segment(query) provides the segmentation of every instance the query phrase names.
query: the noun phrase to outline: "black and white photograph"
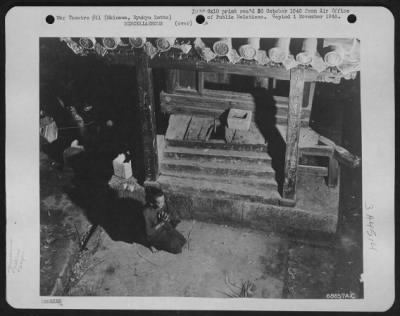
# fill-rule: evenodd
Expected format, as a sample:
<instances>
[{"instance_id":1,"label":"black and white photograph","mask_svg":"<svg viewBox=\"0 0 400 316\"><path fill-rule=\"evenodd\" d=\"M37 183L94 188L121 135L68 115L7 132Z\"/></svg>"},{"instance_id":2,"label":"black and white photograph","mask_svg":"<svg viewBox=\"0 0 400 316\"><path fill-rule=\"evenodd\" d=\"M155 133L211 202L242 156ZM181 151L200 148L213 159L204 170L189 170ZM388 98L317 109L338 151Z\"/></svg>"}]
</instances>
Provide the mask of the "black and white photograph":
<instances>
[{"instance_id":1,"label":"black and white photograph","mask_svg":"<svg viewBox=\"0 0 400 316\"><path fill-rule=\"evenodd\" d=\"M115 309L220 310L386 310L394 297L394 65L393 22L384 8L294 7L218 7L56 8L15 8L7 15L6 72L7 300L11 306L70 309ZM376 27L366 32L365 26L372 13L377 20ZM18 26L31 20L41 19L23 32Z\"/></svg>"},{"instance_id":2,"label":"black and white photograph","mask_svg":"<svg viewBox=\"0 0 400 316\"><path fill-rule=\"evenodd\" d=\"M40 284L41 295L94 296L147 296L289 298L329 298L341 295L345 298L363 298L363 288L360 277L363 272L361 226L361 196L360 69L360 41L354 38L96 38L40 38L40 233L41 247Z\"/></svg>"}]
</instances>

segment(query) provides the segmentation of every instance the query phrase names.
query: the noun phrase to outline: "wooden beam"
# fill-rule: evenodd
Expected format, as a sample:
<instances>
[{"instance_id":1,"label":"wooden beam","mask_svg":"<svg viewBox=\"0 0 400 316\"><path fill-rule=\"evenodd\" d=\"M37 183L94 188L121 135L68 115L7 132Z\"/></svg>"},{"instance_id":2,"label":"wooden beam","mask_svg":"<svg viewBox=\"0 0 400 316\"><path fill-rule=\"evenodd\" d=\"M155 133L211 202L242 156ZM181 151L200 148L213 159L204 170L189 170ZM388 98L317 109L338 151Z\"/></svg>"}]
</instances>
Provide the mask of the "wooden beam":
<instances>
[{"instance_id":1,"label":"wooden beam","mask_svg":"<svg viewBox=\"0 0 400 316\"><path fill-rule=\"evenodd\" d=\"M154 58L149 62L149 66L153 68L174 69L192 71L212 72L230 74L234 74L254 77L255 76L272 78L278 80L290 80L290 71L282 67L275 67L253 64L255 65L234 64L213 62L209 62L194 60L188 61L176 60L164 58ZM336 74L326 71L319 73L312 69L304 69L305 76L304 80L307 82L328 82L338 84L343 76L342 74ZM130 55L116 55L108 57L107 61L112 64L128 65L133 66L137 63L138 57Z\"/></svg>"},{"instance_id":2,"label":"wooden beam","mask_svg":"<svg viewBox=\"0 0 400 316\"><path fill-rule=\"evenodd\" d=\"M310 110L310 112L313 104L313 102L315 93L316 83L317 82L310 82L310 84L309 95L307 108L311 109Z\"/></svg>"},{"instance_id":3,"label":"wooden beam","mask_svg":"<svg viewBox=\"0 0 400 316\"><path fill-rule=\"evenodd\" d=\"M161 111L168 113L179 113L207 115L208 114L214 117L221 115L225 111L230 108L235 108L252 111L254 112L256 107L254 102L254 98L249 94L239 93L218 93L210 92L213 90L204 89L202 95L182 91L178 91L175 93L170 93L160 92ZM277 121L280 117L284 118L283 123L286 123L288 108L288 99L286 98L274 96L275 104L277 111ZM308 124L310 114L309 110L304 108L301 115L304 122L303 126Z\"/></svg>"},{"instance_id":4,"label":"wooden beam","mask_svg":"<svg viewBox=\"0 0 400 316\"><path fill-rule=\"evenodd\" d=\"M321 145L317 145L305 147L301 147L301 143L300 146L300 154L306 156L316 156L331 157L333 156L334 150L331 146Z\"/></svg>"},{"instance_id":5,"label":"wooden beam","mask_svg":"<svg viewBox=\"0 0 400 316\"><path fill-rule=\"evenodd\" d=\"M338 145L331 140L321 135L320 134L319 139L319 140L322 144L330 146L334 149L334 153L333 157L340 163L346 165L347 167L354 168L359 167L361 162L361 158L351 153L346 149Z\"/></svg>"},{"instance_id":6,"label":"wooden beam","mask_svg":"<svg viewBox=\"0 0 400 316\"><path fill-rule=\"evenodd\" d=\"M201 95L203 95L204 87L204 72L200 71L198 71L197 74L197 92Z\"/></svg>"},{"instance_id":7,"label":"wooden beam","mask_svg":"<svg viewBox=\"0 0 400 316\"><path fill-rule=\"evenodd\" d=\"M204 83L205 79L204 72L199 72L201 71L197 72L197 90L200 95L204 94L203 93L204 87Z\"/></svg>"},{"instance_id":8,"label":"wooden beam","mask_svg":"<svg viewBox=\"0 0 400 316\"><path fill-rule=\"evenodd\" d=\"M304 83L305 75L303 69L292 69L290 73L290 83L289 102L288 121L286 137L286 148L284 174L283 193L282 195L284 199L296 201L296 188L299 147L299 137L301 125L301 110L303 99Z\"/></svg>"},{"instance_id":9,"label":"wooden beam","mask_svg":"<svg viewBox=\"0 0 400 316\"><path fill-rule=\"evenodd\" d=\"M298 165L298 173L307 174L309 174L315 176L319 176L324 177L329 176L327 167L314 166L302 165Z\"/></svg>"},{"instance_id":10,"label":"wooden beam","mask_svg":"<svg viewBox=\"0 0 400 316\"><path fill-rule=\"evenodd\" d=\"M138 92L139 110L142 125L141 127L143 144L144 154L145 181L156 181L158 177L158 155L157 151L156 128L155 111L153 90L152 81L152 71L148 63L148 58L143 52L137 57L136 72L137 88Z\"/></svg>"}]
</instances>

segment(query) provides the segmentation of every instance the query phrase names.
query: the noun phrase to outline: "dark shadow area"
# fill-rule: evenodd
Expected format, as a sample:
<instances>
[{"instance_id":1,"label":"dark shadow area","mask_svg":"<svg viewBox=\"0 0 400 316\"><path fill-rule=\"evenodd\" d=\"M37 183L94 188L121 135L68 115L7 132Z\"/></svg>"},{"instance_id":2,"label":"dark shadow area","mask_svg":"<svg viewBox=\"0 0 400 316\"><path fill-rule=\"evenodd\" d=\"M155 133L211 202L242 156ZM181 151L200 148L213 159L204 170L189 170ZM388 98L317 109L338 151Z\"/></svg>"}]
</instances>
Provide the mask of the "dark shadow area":
<instances>
[{"instance_id":1,"label":"dark shadow area","mask_svg":"<svg viewBox=\"0 0 400 316\"><path fill-rule=\"evenodd\" d=\"M254 99L256 109L255 110L255 123L268 144L268 153L271 157L272 161L272 166L276 174L276 180L278 184L278 191L282 195L284 176L284 168L285 158L286 144L276 126L276 120L277 108L271 92L263 88L255 88L252 92Z\"/></svg>"},{"instance_id":2,"label":"dark shadow area","mask_svg":"<svg viewBox=\"0 0 400 316\"><path fill-rule=\"evenodd\" d=\"M345 90L343 88L343 82L348 80L342 80L342 83L337 85L330 83L318 83L315 92L312 111L310 117L310 127L314 129L317 133L330 139L339 145L341 145L342 132L344 127L343 124L343 115L346 103L347 103ZM348 106L352 107L354 105L350 104Z\"/></svg>"},{"instance_id":3,"label":"dark shadow area","mask_svg":"<svg viewBox=\"0 0 400 316\"><path fill-rule=\"evenodd\" d=\"M362 172L362 164L357 168L349 168L343 165L341 166L340 181L339 213L338 219L337 240L339 248L335 282L335 288L344 292L354 291L361 299L364 295L364 289L360 277L363 272L363 244L362 227L363 223ZM342 133L340 143L352 153L361 157L362 152L361 119L360 80L359 76L354 80L343 80L337 88L345 92L340 95L339 101L342 105Z\"/></svg>"},{"instance_id":4,"label":"dark shadow area","mask_svg":"<svg viewBox=\"0 0 400 316\"><path fill-rule=\"evenodd\" d=\"M66 189L72 201L81 207L92 224L102 226L112 239L128 242L136 242L144 244L144 226L141 203L134 200L119 199L107 184L113 173L112 161L120 153L130 152L133 174L140 184L144 179L143 153L136 87L135 68L108 64L98 58L77 56L57 38L40 38L40 109L44 116L51 116L57 124L59 138L51 143L41 142L41 150L55 161L60 169L64 168L64 150L70 147L72 141L77 140L86 150L68 157L68 164L74 171L73 187ZM84 128L80 127L78 122L71 113L72 106L84 123ZM87 110L88 105L92 110Z\"/></svg>"},{"instance_id":5,"label":"dark shadow area","mask_svg":"<svg viewBox=\"0 0 400 316\"><path fill-rule=\"evenodd\" d=\"M275 171L279 194L282 194L284 177L284 169L286 145L285 141L276 127L277 119L276 121L277 110L276 103L273 97L276 93L278 89L270 90L260 87L254 87L254 78L245 76L229 75L229 83L223 83L205 82L205 89L226 90L245 93L251 93L254 99L255 105L255 123L268 144L268 153L272 159L272 166ZM224 130L229 110L223 113L220 117L221 124L215 133L212 134L212 139L224 139ZM279 88L282 95L287 94L288 86L282 83Z\"/></svg>"},{"instance_id":6,"label":"dark shadow area","mask_svg":"<svg viewBox=\"0 0 400 316\"><path fill-rule=\"evenodd\" d=\"M220 124L214 129L213 130L210 136L210 140L215 140L226 141L226 136L225 134L226 130L226 126L228 126L227 120L229 112L229 109L227 109L218 117Z\"/></svg>"},{"instance_id":7,"label":"dark shadow area","mask_svg":"<svg viewBox=\"0 0 400 316\"><path fill-rule=\"evenodd\" d=\"M59 130L58 139L52 143L44 146L43 150L62 167L63 163L63 151L68 148L73 140L78 139L81 144L96 143L97 148L115 146L116 151L123 151L127 149L132 153L132 164L133 174L140 184L144 181L143 150L141 135L141 128L137 97L135 68L110 64L92 56L82 57L75 54L69 49L57 38L40 38L40 109L47 116L53 117ZM72 105L84 120L85 124L95 122L85 128L90 131L83 138L76 126L76 122L71 121L71 117L68 109ZM88 105L92 107L91 113L85 113L84 108ZM106 127L109 120L113 122L111 129ZM60 105L58 98L63 101L64 106ZM100 133L112 134L106 137Z\"/></svg>"},{"instance_id":8,"label":"dark shadow area","mask_svg":"<svg viewBox=\"0 0 400 316\"><path fill-rule=\"evenodd\" d=\"M89 153L83 152L70 158L68 163L74 171L75 176L74 181L74 186L67 191L72 201L83 209L89 221L94 225L100 225L113 240L118 241L123 241L129 243L138 243L145 246L149 246L146 240L144 216L143 218L143 205L139 200L119 198L116 192L109 188L108 181L113 173L110 157L94 152Z\"/></svg>"},{"instance_id":9,"label":"dark shadow area","mask_svg":"<svg viewBox=\"0 0 400 316\"><path fill-rule=\"evenodd\" d=\"M236 92L247 93L251 92L254 88L255 82L255 77L251 77L247 76L230 74L226 77L216 74L217 78L212 79L220 81L218 82L207 81L207 77L204 83L204 89L216 90L231 91Z\"/></svg>"},{"instance_id":10,"label":"dark shadow area","mask_svg":"<svg viewBox=\"0 0 400 316\"><path fill-rule=\"evenodd\" d=\"M169 115L161 111L161 104L160 95L161 91L166 91L167 74L165 70L161 69L153 69L152 72L153 82L154 100L155 114L156 122L157 134L165 135L167 130L168 126Z\"/></svg>"}]
</instances>

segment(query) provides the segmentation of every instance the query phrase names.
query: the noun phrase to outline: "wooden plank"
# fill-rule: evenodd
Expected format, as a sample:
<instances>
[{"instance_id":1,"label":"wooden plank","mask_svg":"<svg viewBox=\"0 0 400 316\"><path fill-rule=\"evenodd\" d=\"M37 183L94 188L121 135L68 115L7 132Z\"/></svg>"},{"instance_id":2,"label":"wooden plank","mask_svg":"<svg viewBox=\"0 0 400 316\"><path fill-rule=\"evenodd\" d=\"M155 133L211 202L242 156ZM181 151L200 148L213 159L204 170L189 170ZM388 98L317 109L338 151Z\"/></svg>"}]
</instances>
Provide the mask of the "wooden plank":
<instances>
[{"instance_id":1,"label":"wooden plank","mask_svg":"<svg viewBox=\"0 0 400 316\"><path fill-rule=\"evenodd\" d=\"M214 119L206 118L202 118L202 124L198 138L199 140L208 141L212 133L215 129L216 124L216 120Z\"/></svg>"},{"instance_id":2,"label":"wooden plank","mask_svg":"<svg viewBox=\"0 0 400 316\"><path fill-rule=\"evenodd\" d=\"M263 77L273 77L282 80L289 80L290 76L289 71L288 71L282 67L271 67L260 65L247 65L212 62L208 63L203 61L183 61L167 59L154 58L151 62L151 67L156 68L176 69L192 71L212 72L242 75L249 76L253 76L256 74ZM311 74L316 78L317 72Z\"/></svg>"},{"instance_id":3,"label":"wooden plank","mask_svg":"<svg viewBox=\"0 0 400 316\"><path fill-rule=\"evenodd\" d=\"M164 155L165 145L165 135L157 135L157 142L158 156L159 168L160 166L160 162L162 159Z\"/></svg>"},{"instance_id":4,"label":"wooden plank","mask_svg":"<svg viewBox=\"0 0 400 316\"><path fill-rule=\"evenodd\" d=\"M283 195L283 199L296 200L296 192L297 170L298 164L299 142L301 123L301 110L303 97L305 74L303 69L296 69L291 69L289 100L289 104L288 121L286 139L286 148L284 172Z\"/></svg>"},{"instance_id":5,"label":"wooden plank","mask_svg":"<svg viewBox=\"0 0 400 316\"><path fill-rule=\"evenodd\" d=\"M253 97L249 94L234 93L230 94L226 93L210 93L210 90L204 90L201 96L194 94L181 91L173 94L162 92L160 94L161 110L166 113L185 113L189 114L193 112L193 114L200 113L212 113L213 117L217 117L230 108L236 108L255 112L255 106ZM288 99L286 98L276 96L275 99L277 110L277 117L280 122L286 120L288 109ZM302 109L302 118L305 122L303 125L307 126L309 121L310 113L309 109Z\"/></svg>"},{"instance_id":6,"label":"wooden plank","mask_svg":"<svg viewBox=\"0 0 400 316\"><path fill-rule=\"evenodd\" d=\"M346 149L338 145L331 140L323 136L319 136L319 141L324 144L327 145L332 146L334 150L334 158L338 160L341 163L351 168L355 168L359 166L361 162L361 158L351 153Z\"/></svg>"},{"instance_id":7,"label":"wooden plank","mask_svg":"<svg viewBox=\"0 0 400 316\"><path fill-rule=\"evenodd\" d=\"M197 72L197 90L200 95L204 94L203 93L204 87L204 83L205 79L204 72L199 72L201 71Z\"/></svg>"},{"instance_id":8,"label":"wooden plank","mask_svg":"<svg viewBox=\"0 0 400 316\"><path fill-rule=\"evenodd\" d=\"M153 90L152 79L152 71L149 67L147 56L142 52L138 58L136 68L136 77L139 105L139 113L141 120L142 126L141 126L144 154L145 181L155 181L158 177L158 156L156 134L156 129L155 110Z\"/></svg>"},{"instance_id":9,"label":"wooden plank","mask_svg":"<svg viewBox=\"0 0 400 316\"><path fill-rule=\"evenodd\" d=\"M254 102L254 98L252 94L250 93L239 92L233 91L222 90L204 89L204 95L209 97L213 97L223 99L228 99L233 101L242 102ZM283 105L287 107L288 105L289 99L288 97L280 96L272 96L274 100L277 105Z\"/></svg>"},{"instance_id":10,"label":"wooden plank","mask_svg":"<svg viewBox=\"0 0 400 316\"><path fill-rule=\"evenodd\" d=\"M253 95L250 93L232 91L226 90L222 90L208 89L204 88L203 92L206 97L213 97L221 99L227 99L238 102L244 102L253 101ZM272 96L274 100L277 104L288 105L289 98L282 96ZM182 90L178 88L176 94L199 96L197 92L192 90Z\"/></svg>"},{"instance_id":11,"label":"wooden plank","mask_svg":"<svg viewBox=\"0 0 400 316\"><path fill-rule=\"evenodd\" d=\"M220 110L217 108L212 108L197 106L182 105L182 106L167 105L162 107L162 111L165 113L177 115L178 114L184 115L203 116L219 119L226 110ZM283 125L287 124L287 115L279 115L275 117L276 119L276 124ZM309 126L309 122L308 119L301 119L301 127L305 128ZM253 114L252 121L255 121L255 116Z\"/></svg>"},{"instance_id":12,"label":"wooden plank","mask_svg":"<svg viewBox=\"0 0 400 316\"><path fill-rule=\"evenodd\" d=\"M204 105L210 107L218 107L224 109L231 107L239 107L243 105L245 109L254 110L254 99L251 94L243 93L231 93L217 92L212 90L204 89L202 96L194 93L186 92L167 93L163 92L160 93L160 98L162 103L167 104L169 103L185 105L186 104L191 104ZM288 99L275 96L274 99L278 107L288 107Z\"/></svg>"},{"instance_id":13,"label":"wooden plank","mask_svg":"<svg viewBox=\"0 0 400 316\"><path fill-rule=\"evenodd\" d=\"M213 62L209 63L202 61L188 61L174 60L163 58L154 58L149 64L151 68L174 69L193 71L214 72L221 73L263 77L273 78L279 80L290 80L290 71L282 67L275 67L259 65L254 65L234 64ZM328 71L326 71L319 73L312 69L304 69L305 75L304 80L307 82L324 82L339 83L343 75L339 74L334 74ZM116 55L114 56L109 56L107 61L112 64L135 66L139 57L130 55Z\"/></svg>"},{"instance_id":14,"label":"wooden plank","mask_svg":"<svg viewBox=\"0 0 400 316\"><path fill-rule=\"evenodd\" d=\"M183 140L187 132L188 127L191 120L191 116L187 115L186 115L172 114L174 115L170 115L168 126L166 134L166 139Z\"/></svg>"},{"instance_id":15,"label":"wooden plank","mask_svg":"<svg viewBox=\"0 0 400 316\"><path fill-rule=\"evenodd\" d=\"M187 140L207 141L210 136L214 126L214 119L213 119L202 117L193 116L188 126L187 132L185 138Z\"/></svg>"},{"instance_id":16,"label":"wooden plank","mask_svg":"<svg viewBox=\"0 0 400 316\"><path fill-rule=\"evenodd\" d=\"M315 176L319 176L324 177L328 176L328 168L326 167L314 166L302 165L298 165L298 173L307 174Z\"/></svg>"},{"instance_id":17,"label":"wooden plank","mask_svg":"<svg viewBox=\"0 0 400 316\"><path fill-rule=\"evenodd\" d=\"M162 91L160 95L161 106L164 107L169 105L176 106L188 106L203 107L211 109L225 110L233 107L248 110L255 111L254 102L251 98L244 101L244 99L226 98L222 96L218 96L208 95L206 91L203 91L203 95L201 96L194 94L185 93L181 93L169 94Z\"/></svg>"},{"instance_id":18,"label":"wooden plank","mask_svg":"<svg viewBox=\"0 0 400 316\"><path fill-rule=\"evenodd\" d=\"M187 140L200 140L198 137L202 124L203 123L200 117L194 116L193 116L188 127L187 132L184 139Z\"/></svg>"},{"instance_id":19,"label":"wooden plank","mask_svg":"<svg viewBox=\"0 0 400 316\"><path fill-rule=\"evenodd\" d=\"M205 117L218 119L224 111L220 111L212 109L193 106L181 106L177 107L168 105L162 108L162 111L171 115L176 115L197 116L201 116Z\"/></svg>"},{"instance_id":20,"label":"wooden plank","mask_svg":"<svg viewBox=\"0 0 400 316\"><path fill-rule=\"evenodd\" d=\"M312 151L314 147L316 152L319 147L318 143L320 138L320 135L311 128L309 127L304 127L302 126L300 130L299 141L299 147L302 151L303 148L310 148L311 152ZM287 139L287 125L280 124L276 125L276 126L281 135L285 142ZM321 151L328 151L332 150L333 152L333 147L325 145L321 145ZM330 149L326 148L328 147L332 148Z\"/></svg>"},{"instance_id":21,"label":"wooden plank","mask_svg":"<svg viewBox=\"0 0 400 316\"><path fill-rule=\"evenodd\" d=\"M329 157L333 155L333 149L331 146L319 145L312 146L306 147L302 147L301 142L299 148L301 156L302 155L316 156L320 156Z\"/></svg>"}]
</instances>

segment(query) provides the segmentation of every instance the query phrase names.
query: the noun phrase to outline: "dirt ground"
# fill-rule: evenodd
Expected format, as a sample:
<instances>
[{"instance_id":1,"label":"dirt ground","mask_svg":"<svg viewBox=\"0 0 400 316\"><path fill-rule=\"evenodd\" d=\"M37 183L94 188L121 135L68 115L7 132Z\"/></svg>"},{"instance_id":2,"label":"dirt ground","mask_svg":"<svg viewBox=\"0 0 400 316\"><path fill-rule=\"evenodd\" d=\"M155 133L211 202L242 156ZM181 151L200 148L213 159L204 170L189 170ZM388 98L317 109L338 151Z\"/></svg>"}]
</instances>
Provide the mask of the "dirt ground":
<instances>
[{"instance_id":1,"label":"dirt ground","mask_svg":"<svg viewBox=\"0 0 400 316\"><path fill-rule=\"evenodd\" d=\"M162 251L154 252L138 243L114 240L100 227L88 245L88 250L79 253L80 244L91 225L85 215L85 211L73 202L67 192L70 185L72 174L68 169L59 170L47 156L41 153L41 295L100 296L172 296L217 297L294 298L323 298L327 293L331 293L335 266L335 248L301 242L288 236L271 232L263 232L249 229L188 220L180 223L178 229L188 240L181 254L173 255ZM69 271L63 274L67 262Z\"/></svg>"},{"instance_id":2,"label":"dirt ground","mask_svg":"<svg viewBox=\"0 0 400 316\"><path fill-rule=\"evenodd\" d=\"M89 263L89 269L81 281L69 290L69 295L130 296L172 296L195 297L231 297L248 296L262 298L281 298L283 293L284 262L283 258L285 243L278 237L249 230L229 227L223 227L211 224L193 221L183 221L179 226L179 230L187 237L188 241L182 253L175 255L162 251L152 252L144 246L113 241L105 234L101 246Z\"/></svg>"}]
</instances>

